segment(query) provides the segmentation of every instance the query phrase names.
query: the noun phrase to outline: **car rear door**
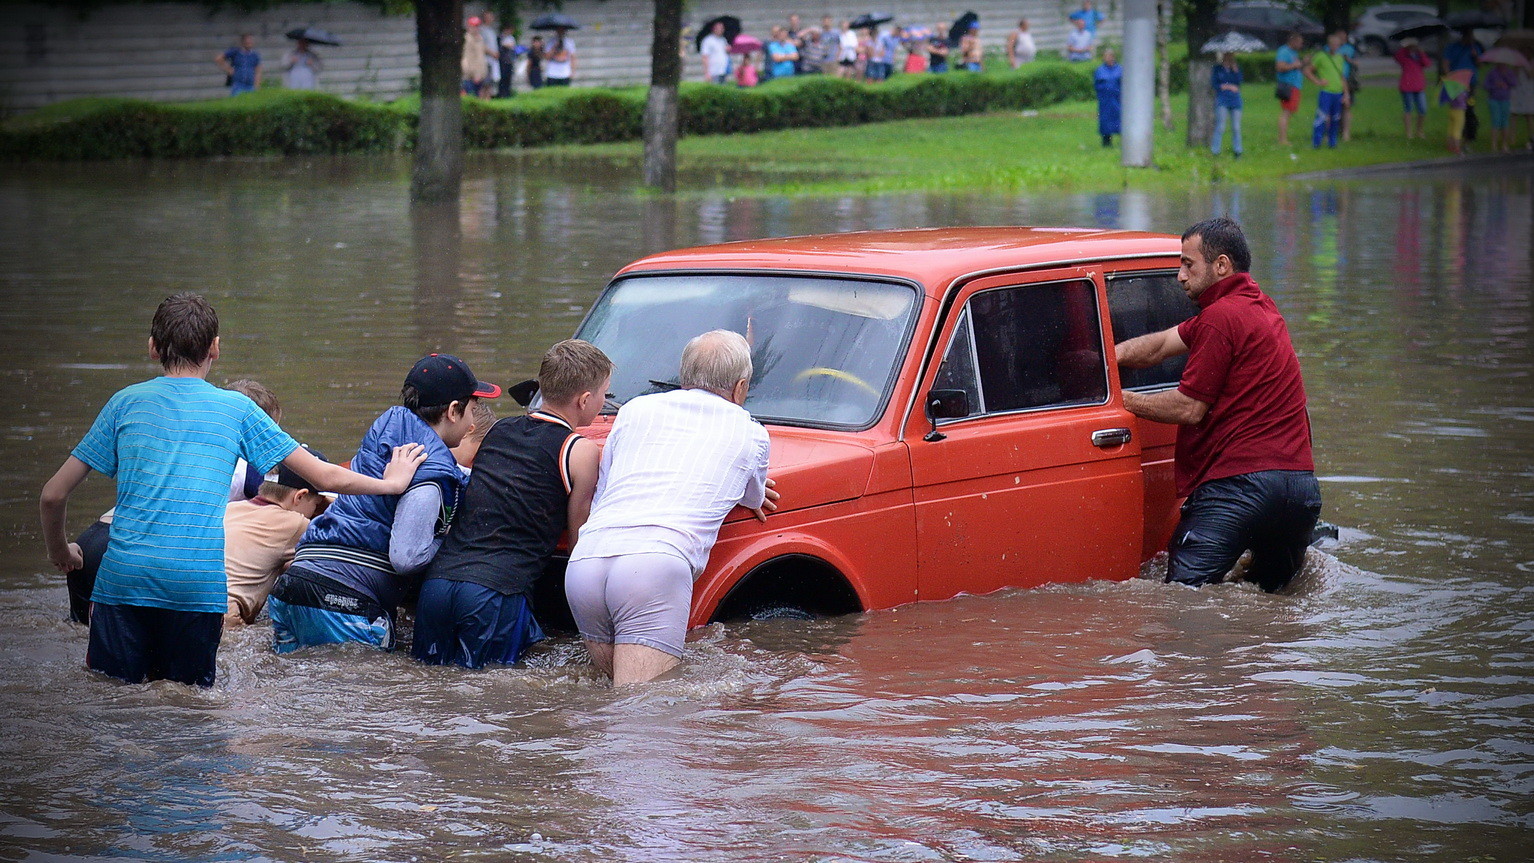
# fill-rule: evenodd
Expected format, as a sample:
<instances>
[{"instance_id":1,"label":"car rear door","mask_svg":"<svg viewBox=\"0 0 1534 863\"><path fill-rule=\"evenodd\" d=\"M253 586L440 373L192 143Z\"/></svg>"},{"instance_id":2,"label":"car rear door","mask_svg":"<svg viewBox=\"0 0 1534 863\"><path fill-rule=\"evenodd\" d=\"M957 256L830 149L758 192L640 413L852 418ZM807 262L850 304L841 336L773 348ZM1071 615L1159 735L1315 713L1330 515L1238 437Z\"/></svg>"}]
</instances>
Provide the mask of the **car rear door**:
<instances>
[{"instance_id":1,"label":"car rear door","mask_svg":"<svg viewBox=\"0 0 1534 863\"><path fill-rule=\"evenodd\" d=\"M1139 442L1130 433L1132 419L1111 387L1102 282L1095 270L1076 268L981 278L962 286L949 307L904 431L910 448L917 521L918 582L922 599L1095 578L1128 578L1137 574L1142 546L1142 477ZM932 389L964 390L972 407L968 416L939 421L935 435L923 408Z\"/></svg>"}]
</instances>

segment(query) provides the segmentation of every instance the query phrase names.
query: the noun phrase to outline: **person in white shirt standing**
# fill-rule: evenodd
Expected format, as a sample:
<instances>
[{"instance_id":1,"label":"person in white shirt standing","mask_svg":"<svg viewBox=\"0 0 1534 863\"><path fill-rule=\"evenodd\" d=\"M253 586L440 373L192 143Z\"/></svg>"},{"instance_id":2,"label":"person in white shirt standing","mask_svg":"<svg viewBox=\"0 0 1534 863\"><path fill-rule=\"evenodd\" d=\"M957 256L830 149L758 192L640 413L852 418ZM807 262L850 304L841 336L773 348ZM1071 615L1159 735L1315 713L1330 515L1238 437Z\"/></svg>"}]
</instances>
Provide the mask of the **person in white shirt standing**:
<instances>
[{"instance_id":1,"label":"person in white shirt standing","mask_svg":"<svg viewBox=\"0 0 1534 863\"><path fill-rule=\"evenodd\" d=\"M717 20L713 25L711 32L702 39L700 46L700 53L703 59L705 79L709 83L724 84L729 74L729 52L730 46L724 35L725 23Z\"/></svg>"},{"instance_id":2,"label":"person in white shirt standing","mask_svg":"<svg viewBox=\"0 0 1534 863\"><path fill-rule=\"evenodd\" d=\"M621 407L601 455L600 474L589 519L581 529L566 572L565 587L570 609L594 665L611 675L615 686L649 681L677 665L682 657L694 581L703 569L724 518L738 504L764 521L779 497L767 475L770 442L766 430L743 409L753 371L749 345L739 333L716 329L692 339L682 353L679 390L636 397Z\"/></svg>"},{"instance_id":3,"label":"person in white shirt standing","mask_svg":"<svg viewBox=\"0 0 1534 863\"><path fill-rule=\"evenodd\" d=\"M1010 36L1006 47L1010 65L1013 70L1019 69L1021 65L1033 62L1036 56L1037 50L1034 38L1029 30L1029 25L1027 19L1021 19L1016 30Z\"/></svg>"}]
</instances>

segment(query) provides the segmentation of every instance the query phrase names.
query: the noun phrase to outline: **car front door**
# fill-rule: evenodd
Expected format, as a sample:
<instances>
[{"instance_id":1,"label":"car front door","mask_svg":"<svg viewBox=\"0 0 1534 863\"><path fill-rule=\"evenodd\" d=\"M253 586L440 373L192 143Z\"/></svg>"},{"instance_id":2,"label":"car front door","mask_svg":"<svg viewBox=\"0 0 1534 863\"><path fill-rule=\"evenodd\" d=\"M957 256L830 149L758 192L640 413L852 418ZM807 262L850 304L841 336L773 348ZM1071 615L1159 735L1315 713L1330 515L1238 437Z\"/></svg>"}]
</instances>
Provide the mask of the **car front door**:
<instances>
[{"instance_id":1,"label":"car front door","mask_svg":"<svg viewBox=\"0 0 1534 863\"><path fill-rule=\"evenodd\" d=\"M918 580L922 599L1095 578L1127 579L1137 574L1142 546L1142 478L1139 442L1131 435L1132 418L1111 386L1100 275L1086 269L1073 269L983 278L962 286L943 325L904 432L911 452L917 522ZM969 414L936 420L935 431L924 409L933 390L947 391L949 410L967 400Z\"/></svg>"}]
</instances>

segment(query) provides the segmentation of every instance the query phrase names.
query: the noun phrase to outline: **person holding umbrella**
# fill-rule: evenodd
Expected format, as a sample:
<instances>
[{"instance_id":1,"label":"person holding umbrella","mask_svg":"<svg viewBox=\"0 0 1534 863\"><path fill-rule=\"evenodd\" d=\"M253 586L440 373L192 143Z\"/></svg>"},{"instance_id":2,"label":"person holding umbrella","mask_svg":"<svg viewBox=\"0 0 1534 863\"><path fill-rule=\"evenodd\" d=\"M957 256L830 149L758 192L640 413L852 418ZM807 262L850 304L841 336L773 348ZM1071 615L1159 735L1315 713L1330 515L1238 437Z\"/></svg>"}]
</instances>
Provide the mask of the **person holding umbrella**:
<instances>
[{"instance_id":1,"label":"person holding umbrella","mask_svg":"<svg viewBox=\"0 0 1534 863\"><path fill-rule=\"evenodd\" d=\"M1233 51L1225 51L1221 56L1221 62L1211 70L1211 86L1215 93L1215 122L1210 151L1217 156L1221 153L1224 133L1227 123L1231 129L1232 156L1239 159L1243 153L1241 124L1242 110L1242 99L1241 88L1243 77Z\"/></svg>"},{"instance_id":2,"label":"person holding umbrella","mask_svg":"<svg viewBox=\"0 0 1534 863\"><path fill-rule=\"evenodd\" d=\"M723 20L714 20L708 34L704 36L699 44L699 52L703 60L705 81L716 84L724 84L729 74L729 57L730 43L725 35L726 25Z\"/></svg>"},{"instance_id":3,"label":"person holding umbrella","mask_svg":"<svg viewBox=\"0 0 1534 863\"><path fill-rule=\"evenodd\" d=\"M1511 153L1513 134L1511 127L1511 101L1512 93L1519 83L1517 67L1527 67L1528 63L1521 55L1510 47L1495 48L1483 55L1482 62L1491 66L1491 71L1486 75L1485 82L1489 120L1491 129L1490 146L1491 152Z\"/></svg>"},{"instance_id":4,"label":"person holding umbrella","mask_svg":"<svg viewBox=\"0 0 1534 863\"><path fill-rule=\"evenodd\" d=\"M528 27L534 30L552 30L554 34L553 40L544 53L544 86L570 86L576 66L576 50L574 42L568 35L571 30L579 29L579 24L570 16L559 13L552 13L536 17Z\"/></svg>"},{"instance_id":5,"label":"person holding umbrella","mask_svg":"<svg viewBox=\"0 0 1534 863\"><path fill-rule=\"evenodd\" d=\"M1113 136L1121 132L1121 102L1123 67L1117 63L1116 54L1111 48L1104 52L1104 62L1095 70L1093 78L1098 104L1098 131L1104 148L1111 147Z\"/></svg>"},{"instance_id":6,"label":"person holding umbrella","mask_svg":"<svg viewBox=\"0 0 1534 863\"><path fill-rule=\"evenodd\" d=\"M324 67L321 58L311 50L309 39L299 37L293 50L288 53L284 59L284 87L294 90L314 90L318 88L317 77Z\"/></svg>"},{"instance_id":7,"label":"person holding umbrella","mask_svg":"<svg viewBox=\"0 0 1534 863\"><path fill-rule=\"evenodd\" d=\"M1406 37L1401 40L1400 47L1393 56L1401 70L1398 84L1403 106L1403 125L1406 138L1410 140L1416 137L1425 138L1425 123L1427 108L1425 93L1425 70L1431 67L1433 61L1420 47L1417 37Z\"/></svg>"}]
</instances>

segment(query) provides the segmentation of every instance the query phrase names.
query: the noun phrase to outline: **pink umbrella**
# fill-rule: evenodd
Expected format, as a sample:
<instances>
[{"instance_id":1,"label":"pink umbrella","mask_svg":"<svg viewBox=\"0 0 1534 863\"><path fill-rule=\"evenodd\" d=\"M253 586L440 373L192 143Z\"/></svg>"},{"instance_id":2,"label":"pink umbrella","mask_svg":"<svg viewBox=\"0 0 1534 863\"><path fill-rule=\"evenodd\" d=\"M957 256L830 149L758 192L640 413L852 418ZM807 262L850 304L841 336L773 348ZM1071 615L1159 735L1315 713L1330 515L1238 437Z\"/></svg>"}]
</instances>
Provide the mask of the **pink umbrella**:
<instances>
[{"instance_id":1,"label":"pink umbrella","mask_svg":"<svg viewBox=\"0 0 1534 863\"><path fill-rule=\"evenodd\" d=\"M1481 63L1504 64L1526 69L1530 67L1530 62L1521 52L1506 46L1494 48L1482 55L1480 59Z\"/></svg>"},{"instance_id":2,"label":"pink umbrella","mask_svg":"<svg viewBox=\"0 0 1534 863\"><path fill-rule=\"evenodd\" d=\"M734 40L730 49L731 53L744 55L763 50L764 46L763 42L758 38L745 34L740 34Z\"/></svg>"}]
</instances>

